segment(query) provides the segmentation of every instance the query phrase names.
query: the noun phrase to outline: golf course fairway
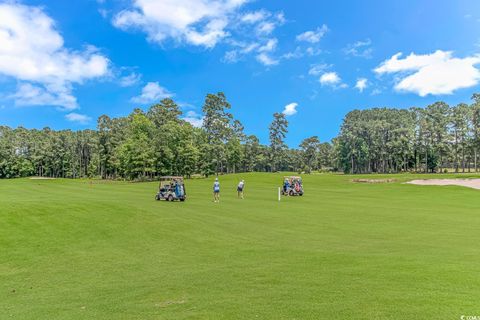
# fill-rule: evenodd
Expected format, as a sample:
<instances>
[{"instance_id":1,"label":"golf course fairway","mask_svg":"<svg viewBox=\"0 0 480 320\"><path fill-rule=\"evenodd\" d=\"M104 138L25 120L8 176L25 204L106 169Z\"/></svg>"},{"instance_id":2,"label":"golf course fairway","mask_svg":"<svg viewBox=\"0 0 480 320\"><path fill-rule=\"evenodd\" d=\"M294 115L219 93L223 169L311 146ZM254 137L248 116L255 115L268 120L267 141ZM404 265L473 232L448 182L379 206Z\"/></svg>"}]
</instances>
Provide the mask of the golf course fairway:
<instances>
[{"instance_id":1,"label":"golf course fairway","mask_svg":"<svg viewBox=\"0 0 480 320\"><path fill-rule=\"evenodd\" d=\"M314 319L459 319L463 315L480 315L480 191L458 186L419 186L402 183L414 179L466 177L468 175L399 175L377 176L396 180L390 183L353 183L353 176L328 174L302 175L306 194L302 197L287 197L278 202L277 191L284 174L254 173L220 176L221 203L212 203L212 178L186 180L187 202L154 201L158 183L138 183L56 179L52 180L17 179L0 181L0 319ZM246 179L245 200L237 199L236 186L240 179Z\"/></svg>"}]
</instances>

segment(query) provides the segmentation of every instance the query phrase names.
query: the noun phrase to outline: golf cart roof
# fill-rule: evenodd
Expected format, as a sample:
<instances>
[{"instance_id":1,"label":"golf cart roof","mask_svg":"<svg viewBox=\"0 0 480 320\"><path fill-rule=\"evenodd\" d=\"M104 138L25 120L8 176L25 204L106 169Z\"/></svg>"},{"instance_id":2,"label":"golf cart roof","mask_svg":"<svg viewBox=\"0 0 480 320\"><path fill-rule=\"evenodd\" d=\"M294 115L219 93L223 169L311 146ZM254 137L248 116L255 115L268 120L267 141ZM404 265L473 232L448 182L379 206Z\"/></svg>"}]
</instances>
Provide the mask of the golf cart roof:
<instances>
[{"instance_id":1,"label":"golf cart roof","mask_svg":"<svg viewBox=\"0 0 480 320\"><path fill-rule=\"evenodd\" d=\"M161 178L160 176L160 181L175 180L173 179L178 180L183 180L183 177L181 176L162 176Z\"/></svg>"},{"instance_id":2,"label":"golf cart roof","mask_svg":"<svg viewBox=\"0 0 480 320\"><path fill-rule=\"evenodd\" d=\"M299 176L284 176L284 178L291 179L301 179L299 180L303 179Z\"/></svg>"}]
</instances>

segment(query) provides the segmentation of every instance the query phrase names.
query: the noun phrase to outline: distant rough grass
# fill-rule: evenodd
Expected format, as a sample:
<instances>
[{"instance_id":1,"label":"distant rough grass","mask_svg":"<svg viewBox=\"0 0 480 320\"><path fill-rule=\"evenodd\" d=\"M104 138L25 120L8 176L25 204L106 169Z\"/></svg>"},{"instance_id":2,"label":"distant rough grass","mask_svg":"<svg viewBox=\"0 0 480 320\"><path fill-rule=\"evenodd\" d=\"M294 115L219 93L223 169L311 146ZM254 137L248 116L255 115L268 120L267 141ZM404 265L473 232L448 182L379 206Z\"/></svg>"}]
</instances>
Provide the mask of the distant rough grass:
<instances>
[{"instance_id":1,"label":"distant rough grass","mask_svg":"<svg viewBox=\"0 0 480 320\"><path fill-rule=\"evenodd\" d=\"M394 179L353 179L352 182L363 183L388 183L395 182L398 180Z\"/></svg>"}]
</instances>

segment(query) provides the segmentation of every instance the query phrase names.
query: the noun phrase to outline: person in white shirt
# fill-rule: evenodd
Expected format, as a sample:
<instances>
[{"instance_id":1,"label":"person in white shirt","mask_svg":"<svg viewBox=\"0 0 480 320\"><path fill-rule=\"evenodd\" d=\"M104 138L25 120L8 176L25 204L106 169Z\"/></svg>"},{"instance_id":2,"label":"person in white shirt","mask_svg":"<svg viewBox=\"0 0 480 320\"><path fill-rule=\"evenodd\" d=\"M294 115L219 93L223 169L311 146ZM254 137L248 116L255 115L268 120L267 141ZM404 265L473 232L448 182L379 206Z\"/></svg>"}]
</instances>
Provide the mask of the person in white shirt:
<instances>
[{"instance_id":1,"label":"person in white shirt","mask_svg":"<svg viewBox=\"0 0 480 320\"><path fill-rule=\"evenodd\" d=\"M244 180L241 180L238 185L237 188L237 192L238 198L244 199L242 198L244 198L244 190L245 184Z\"/></svg>"},{"instance_id":2,"label":"person in white shirt","mask_svg":"<svg viewBox=\"0 0 480 320\"><path fill-rule=\"evenodd\" d=\"M218 176L215 180L213 187L214 202L219 202L220 200L220 184L218 178Z\"/></svg>"}]
</instances>

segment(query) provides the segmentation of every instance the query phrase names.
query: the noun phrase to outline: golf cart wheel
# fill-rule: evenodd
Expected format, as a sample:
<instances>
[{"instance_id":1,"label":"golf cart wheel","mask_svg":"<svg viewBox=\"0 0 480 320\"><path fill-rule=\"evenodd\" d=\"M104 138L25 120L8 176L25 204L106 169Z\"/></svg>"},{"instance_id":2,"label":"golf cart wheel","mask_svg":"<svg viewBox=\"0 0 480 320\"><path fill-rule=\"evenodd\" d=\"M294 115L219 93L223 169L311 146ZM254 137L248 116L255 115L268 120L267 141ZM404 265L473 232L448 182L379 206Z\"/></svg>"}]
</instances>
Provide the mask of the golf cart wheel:
<instances>
[{"instance_id":1,"label":"golf cart wheel","mask_svg":"<svg viewBox=\"0 0 480 320\"><path fill-rule=\"evenodd\" d=\"M167 199L169 201L174 201L173 196L171 195L169 195Z\"/></svg>"},{"instance_id":2,"label":"golf cart wheel","mask_svg":"<svg viewBox=\"0 0 480 320\"><path fill-rule=\"evenodd\" d=\"M294 196L295 194L293 190L290 190L289 194L290 196Z\"/></svg>"},{"instance_id":3,"label":"golf cart wheel","mask_svg":"<svg viewBox=\"0 0 480 320\"><path fill-rule=\"evenodd\" d=\"M303 196L303 192L298 194L300 195L298 196Z\"/></svg>"},{"instance_id":4,"label":"golf cart wheel","mask_svg":"<svg viewBox=\"0 0 480 320\"><path fill-rule=\"evenodd\" d=\"M185 201L185 198L180 198L180 201L183 202Z\"/></svg>"},{"instance_id":5,"label":"golf cart wheel","mask_svg":"<svg viewBox=\"0 0 480 320\"><path fill-rule=\"evenodd\" d=\"M158 194L155 196L155 200L158 201L160 200L160 198Z\"/></svg>"}]
</instances>

